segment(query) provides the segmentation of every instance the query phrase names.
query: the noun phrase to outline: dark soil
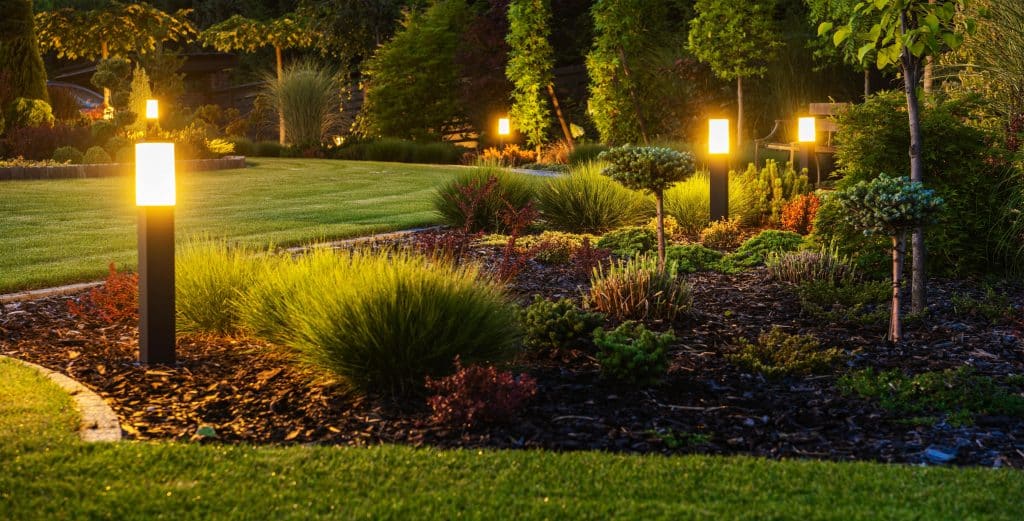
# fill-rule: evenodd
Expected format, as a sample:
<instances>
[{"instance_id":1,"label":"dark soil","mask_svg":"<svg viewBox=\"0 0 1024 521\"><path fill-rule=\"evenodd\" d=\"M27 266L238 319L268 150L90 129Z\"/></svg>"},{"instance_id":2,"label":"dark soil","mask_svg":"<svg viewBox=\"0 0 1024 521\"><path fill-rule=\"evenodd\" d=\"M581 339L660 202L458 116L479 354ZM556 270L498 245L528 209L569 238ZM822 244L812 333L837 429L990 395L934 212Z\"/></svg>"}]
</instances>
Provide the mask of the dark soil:
<instances>
[{"instance_id":1,"label":"dark soil","mask_svg":"<svg viewBox=\"0 0 1024 521\"><path fill-rule=\"evenodd\" d=\"M143 367L137 363L137 328L131 323L108 325L74 319L66 309L71 296L8 304L0 316L0 353L40 364L78 379L107 399L119 416L128 439L219 440L223 442L353 444L397 443L443 447L540 448L556 450L602 450L619 452L741 454L771 457L927 463L935 450L954 456L954 464L1024 468L1024 418L979 417L972 427L952 427L941 419L917 425L867 399L844 395L835 387L839 374L860 367L899 368L910 374L969 365L985 376L1024 375L1024 293L1018 288L1001 288L1012 297L1016 315L993 325L982 318L956 315L949 299L954 293L982 294L978 284L965 281L932 280L930 317L907 325L907 342L897 347L885 343L886 323L863 326L822 323L802 314L792 286L771 281L762 267L736 275L705 273L688 276L694 290L694 311L675 324L653 324L657 329L675 329L678 340L672 351L669 375L661 386L642 389L619 387L601 379L596 362L585 352L558 360L517 360L512 369L533 375L538 383L538 396L520 416L507 424L462 431L433 425L424 399L350 398L323 379L291 365L279 350L249 339L198 337L178 339L179 364L174 367ZM793 333L813 333L827 346L838 346L850 354L848 366L831 375L768 381L728 363L723 355L739 336L752 339L775 324ZM579 297L588 278L571 268L545 266L530 261L511 288L524 304L534 295ZM494 250L476 251L476 255L493 255Z\"/></svg>"}]
</instances>

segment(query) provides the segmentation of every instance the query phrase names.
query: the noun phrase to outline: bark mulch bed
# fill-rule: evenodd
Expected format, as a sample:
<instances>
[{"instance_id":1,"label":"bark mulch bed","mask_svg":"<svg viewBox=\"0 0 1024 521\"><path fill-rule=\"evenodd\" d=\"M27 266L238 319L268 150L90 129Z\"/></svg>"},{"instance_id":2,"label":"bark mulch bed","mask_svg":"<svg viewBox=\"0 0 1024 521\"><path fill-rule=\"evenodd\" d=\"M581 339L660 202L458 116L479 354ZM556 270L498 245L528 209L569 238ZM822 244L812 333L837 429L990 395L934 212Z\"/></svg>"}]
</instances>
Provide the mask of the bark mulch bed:
<instances>
[{"instance_id":1,"label":"bark mulch bed","mask_svg":"<svg viewBox=\"0 0 1024 521\"><path fill-rule=\"evenodd\" d=\"M932 316L907 327L907 342L897 348L884 342L886 323L863 326L822 323L803 315L792 287L771 281L762 267L734 275L705 273L688 276L694 288L694 311L672 326L678 336L665 384L648 389L619 388L601 379L596 362L584 352L563 360L520 360L513 369L530 373L538 382L538 397L512 423L466 431L433 425L424 399L400 401L376 397L352 399L328 382L290 364L281 351L250 339L192 338L179 339L177 367L145 367L137 364L137 331L134 323L108 325L78 321L67 312L68 296L9 304L0 315L0 352L68 374L101 394L119 415L128 439L218 440L222 442L349 444L395 443L447 447L533 448L653 453L745 454L766 457L932 463L936 451L954 456L954 464L1024 468L1024 418L981 417L970 427L954 427L944 422L913 426L869 400L842 394L835 385L839 374L769 381L731 365L722 355L738 336L752 339L775 324L793 333L813 333L826 345L837 346L852 354L848 367L900 368L911 373L970 365L984 375L1024 374L1024 328L1020 319L1024 292L1008 288L1019 318L997 324L955 314L949 299L955 293L980 294L977 283L936 280L931 285ZM588 279L571 269L529 264L511 288L524 304L534 295L578 297Z\"/></svg>"}]
</instances>

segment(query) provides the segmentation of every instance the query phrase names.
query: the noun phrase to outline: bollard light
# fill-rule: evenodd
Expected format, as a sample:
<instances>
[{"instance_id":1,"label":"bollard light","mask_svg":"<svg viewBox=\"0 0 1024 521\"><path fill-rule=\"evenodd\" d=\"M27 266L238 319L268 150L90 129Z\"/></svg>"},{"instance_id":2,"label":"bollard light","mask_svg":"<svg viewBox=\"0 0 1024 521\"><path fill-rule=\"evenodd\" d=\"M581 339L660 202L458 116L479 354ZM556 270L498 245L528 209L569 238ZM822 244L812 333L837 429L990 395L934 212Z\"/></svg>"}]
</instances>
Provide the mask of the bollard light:
<instances>
[{"instance_id":1,"label":"bollard light","mask_svg":"<svg viewBox=\"0 0 1024 521\"><path fill-rule=\"evenodd\" d=\"M174 208L176 202L174 144L163 142L140 142L135 145L136 195L136 204L139 208L138 236L139 278L139 361L144 364L174 364L176 359L175 340Z\"/></svg>"},{"instance_id":2,"label":"bollard light","mask_svg":"<svg viewBox=\"0 0 1024 521\"><path fill-rule=\"evenodd\" d=\"M157 120L159 117L158 100L154 99L146 99L146 112L145 117L149 120Z\"/></svg>"},{"instance_id":3,"label":"bollard light","mask_svg":"<svg viewBox=\"0 0 1024 521\"><path fill-rule=\"evenodd\" d=\"M816 140L816 121L814 117L800 117L798 120L798 127L799 165L800 171L807 170L810 175L811 167L811 157L815 153L814 149ZM816 177L816 185L820 183L820 177Z\"/></svg>"},{"instance_id":4,"label":"bollard light","mask_svg":"<svg viewBox=\"0 0 1024 521\"><path fill-rule=\"evenodd\" d=\"M729 139L729 119L709 119L709 147L710 199L710 218L712 222L728 218L728 157L730 144Z\"/></svg>"},{"instance_id":5,"label":"bollard light","mask_svg":"<svg viewBox=\"0 0 1024 521\"><path fill-rule=\"evenodd\" d=\"M498 134L502 136L508 136L510 133L510 122L509 118L499 118L498 123Z\"/></svg>"}]
</instances>

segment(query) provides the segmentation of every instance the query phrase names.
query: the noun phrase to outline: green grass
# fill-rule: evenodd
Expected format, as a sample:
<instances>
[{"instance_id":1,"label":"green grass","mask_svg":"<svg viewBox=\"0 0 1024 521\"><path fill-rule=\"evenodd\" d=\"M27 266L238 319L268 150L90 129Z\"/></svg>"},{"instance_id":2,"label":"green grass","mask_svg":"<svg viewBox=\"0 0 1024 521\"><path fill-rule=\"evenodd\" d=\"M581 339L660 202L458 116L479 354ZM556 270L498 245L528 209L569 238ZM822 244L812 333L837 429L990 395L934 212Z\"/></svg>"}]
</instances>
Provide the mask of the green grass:
<instances>
[{"instance_id":1,"label":"green grass","mask_svg":"<svg viewBox=\"0 0 1024 521\"><path fill-rule=\"evenodd\" d=\"M1021 519L1024 474L1011 470L929 468L864 463L778 462L754 458L630 456L591 452L441 450L388 446L369 448L307 447L263 447L131 442L85 446L69 434L74 419L58 389L17 365L0 362L0 493L0 519L356 519L825 519L848 520L914 519ZM49 444L26 443L45 439Z\"/></svg>"},{"instance_id":2,"label":"green grass","mask_svg":"<svg viewBox=\"0 0 1024 521\"><path fill-rule=\"evenodd\" d=\"M430 200L435 188L462 170L457 167L321 160L259 158L253 168L179 175L177 218L177 237L182 240L191 235L204 234L257 246L272 242L281 246L320 240L341 238L438 223ZM0 182L0 293L102 278L110 261L133 270L136 264L136 214L132 178Z\"/></svg>"}]
</instances>

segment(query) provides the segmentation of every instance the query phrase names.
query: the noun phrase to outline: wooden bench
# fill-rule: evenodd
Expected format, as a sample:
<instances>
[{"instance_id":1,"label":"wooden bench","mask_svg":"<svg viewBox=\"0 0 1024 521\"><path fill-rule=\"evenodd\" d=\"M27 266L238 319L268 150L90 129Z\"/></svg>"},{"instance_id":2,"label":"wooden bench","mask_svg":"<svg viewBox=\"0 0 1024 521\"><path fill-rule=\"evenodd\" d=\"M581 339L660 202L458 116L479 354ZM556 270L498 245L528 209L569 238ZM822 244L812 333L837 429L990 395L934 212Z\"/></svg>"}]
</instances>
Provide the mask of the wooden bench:
<instances>
[{"instance_id":1,"label":"wooden bench","mask_svg":"<svg viewBox=\"0 0 1024 521\"><path fill-rule=\"evenodd\" d=\"M821 166L821 156L830 156L834 155L833 137L838 128L832 117L850 103L809 103L808 115L815 117L817 137L813 156L818 177L817 181L820 182ZM789 152L789 162L795 164L795 155L801 146L794 140L797 123L796 118L795 119L776 120L770 133L762 138L755 139L754 161L756 166L760 168L760 158L762 149Z\"/></svg>"}]
</instances>

